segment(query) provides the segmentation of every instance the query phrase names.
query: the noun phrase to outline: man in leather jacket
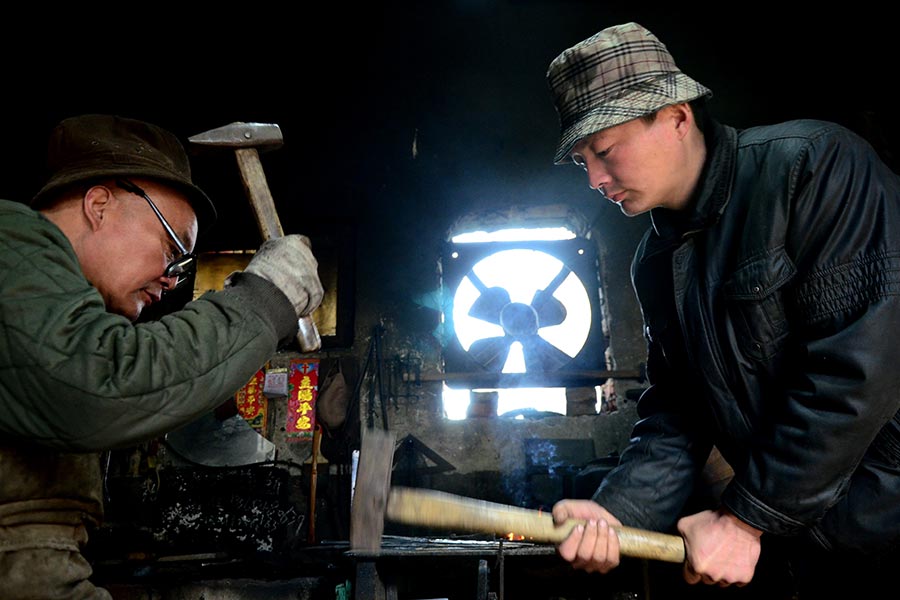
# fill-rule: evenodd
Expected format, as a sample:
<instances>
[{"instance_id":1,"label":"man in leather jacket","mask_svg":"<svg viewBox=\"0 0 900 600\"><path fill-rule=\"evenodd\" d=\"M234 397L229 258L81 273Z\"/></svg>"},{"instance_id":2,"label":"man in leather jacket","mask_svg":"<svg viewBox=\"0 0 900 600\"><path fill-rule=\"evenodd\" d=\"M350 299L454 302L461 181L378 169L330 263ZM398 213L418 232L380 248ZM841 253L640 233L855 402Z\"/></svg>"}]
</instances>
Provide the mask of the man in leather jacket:
<instances>
[{"instance_id":1,"label":"man in leather jacket","mask_svg":"<svg viewBox=\"0 0 900 600\"><path fill-rule=\"evenodd\" d=\"M680 71L664 45L641 25L629 23L605 29L560 54L549 66L547 77L562 128L555 163L576 163L586 171L590 185L629 216L650 212L652 225L639 244L632 263L632 279L644 321L650 386L638 403L639 420L618 467L606 477L591 500L563 500L553 510L554 519L580 518L588 521L557 547L560 555L582 570L607 572L620 563L618 540L611 526L619 524L680 533L685 541L684 579L689 583L744 586L751 581L769 539L797 551L790 568L801 582L816 579L825 590L835 581L888 576L888 566L900 566L900 379L893 347L900 331L900 181L861 137L834 123L805 120L739 130L715 122L705 111L709 90ZM715 506L687 512L699 474L715 446L735 472Z\"/></svg>"},{"instance_id":2,"label":"man in leather jacket","mask_svg":"<svg viewBox=\"0 0 900 600\"><path fill-rule=\"evenodd\" d=\"M81 553L91 529L104 515L99 451L135 446L190 422L228 399L285 343L296 335L299 318L317 308L323 294L315 260L301 236L291 235L264 243L244 271L230 276L223 291L211 292L156 321L137 322L142 311L189 278L195 264L193 251L199 230L211 224L216 212L208 196L193 183L187 155L174 134L146 122L112 115L86 115L65 119L54 129L49 142L49 179L29 205L0 200L0 478L0 599L49 598L60 600L107 600L111 595L91 582L92 567Z\"/></svg>"}]
</instances>

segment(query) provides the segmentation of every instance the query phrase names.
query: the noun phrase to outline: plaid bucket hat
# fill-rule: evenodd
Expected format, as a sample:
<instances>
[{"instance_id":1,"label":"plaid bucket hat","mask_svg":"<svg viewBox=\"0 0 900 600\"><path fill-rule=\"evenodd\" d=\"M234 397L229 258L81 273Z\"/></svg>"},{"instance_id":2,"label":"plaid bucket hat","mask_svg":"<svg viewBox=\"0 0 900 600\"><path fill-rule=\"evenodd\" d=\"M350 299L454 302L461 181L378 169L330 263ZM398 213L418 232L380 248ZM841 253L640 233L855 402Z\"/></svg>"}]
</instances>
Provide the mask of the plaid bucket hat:
<instances>
[{"instance_id":1,"label":"plaid bucket hat","mask_svg":"<svg viewBox=\"0 0 900 600\"><path fill-rule=\"evenodd\" d=\"M142 121L113 115L87 114L63 119L53 130L48 141L47 166L48 177L45 184L31 200L31 206L38 208L55 193L69 185L94 179L119 176L144 177L165 183L185 194L195 210L200 231L207 229L217 219L215 206L205 192L193 183L188 156L183 146L174 134L155 125Z\"/></svg>"},{"instance_id":2,"label":"plaid bucket hat","mask_svg":"<svg viewBox=\"0 0 900 600\"><path fill-rule=\"evenodd\" d=\"M551 62L546 76L559 117L561 133L554 160L554 164L565 164L573 146L581 139L596 132L654 112L668 105L686 102L713 95L710 90L681 72L664 44L652 33L637 23L632 22L604 29L591 37L564 51Z\"/></svg>"}]
</instances>

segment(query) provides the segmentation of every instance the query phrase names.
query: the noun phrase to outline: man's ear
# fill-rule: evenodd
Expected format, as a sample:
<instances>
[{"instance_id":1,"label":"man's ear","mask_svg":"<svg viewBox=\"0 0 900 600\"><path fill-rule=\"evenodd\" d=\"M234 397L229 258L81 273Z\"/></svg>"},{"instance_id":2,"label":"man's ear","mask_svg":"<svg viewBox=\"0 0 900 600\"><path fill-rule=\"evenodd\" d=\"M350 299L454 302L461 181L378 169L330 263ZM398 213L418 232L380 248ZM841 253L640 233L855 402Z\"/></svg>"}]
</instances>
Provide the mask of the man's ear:
<instances>
[{"instance_id":1,"label":"man's ear","mask_svg":"<svg viewBox=\"0 0 900 600\"><path fill-rule=\"evenodd\" d=\"M115 201L115 197L107 187L100 185L96 185L87 190L82 199L82 209L86 219L93 231L98 230L102 225L107 212Z\"/></svg>"},{"instance_id":2,"label":"man's ear","mask_svg":"<svg viewBox=\"0 0 900 600\"><path fill-rule=\"evenodd\" d=\"M680 104L671 105L665 108L669 113L669 117L673 119L674 126L679 139L683 139L689 131L691 126L694 122L694 117L692 109L688 103L678 103Z\"/></svg>"}]
</instances>

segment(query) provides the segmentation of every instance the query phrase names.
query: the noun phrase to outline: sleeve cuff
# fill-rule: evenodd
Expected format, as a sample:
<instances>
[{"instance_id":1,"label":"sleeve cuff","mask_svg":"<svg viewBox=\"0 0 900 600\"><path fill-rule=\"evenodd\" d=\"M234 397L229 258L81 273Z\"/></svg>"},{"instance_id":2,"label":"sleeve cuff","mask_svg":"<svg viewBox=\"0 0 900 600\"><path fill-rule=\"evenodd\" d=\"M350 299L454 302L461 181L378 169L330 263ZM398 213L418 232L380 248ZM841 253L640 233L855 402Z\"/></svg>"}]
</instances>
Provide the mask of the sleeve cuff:
<instances>
[{"instance_id":1,"label":"sleeve cuff","mask_svg":"<svg viewBox=\"0 0 900 600\"><path fill-rule=\"evenodd\" d=\"M279 347L287 345L296 338L298 331L298 319L292 304L285 294L276 286L262 277L245 272L231 274L230 279L229 291L237 294L256 308L271 324L279 339Z\"/></svg>"}]
</instances>

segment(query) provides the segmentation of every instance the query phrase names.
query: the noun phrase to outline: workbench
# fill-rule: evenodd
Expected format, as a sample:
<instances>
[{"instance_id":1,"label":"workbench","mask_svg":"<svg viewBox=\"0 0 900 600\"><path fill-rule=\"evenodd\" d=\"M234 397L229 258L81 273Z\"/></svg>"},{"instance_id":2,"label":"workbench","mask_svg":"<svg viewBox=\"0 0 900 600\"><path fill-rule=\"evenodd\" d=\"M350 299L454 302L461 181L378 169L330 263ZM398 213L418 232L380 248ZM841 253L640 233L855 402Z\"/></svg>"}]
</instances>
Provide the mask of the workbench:
<instances>
[{"instance_id":1,"label":"workbench","mask_svg":"<svg viewBox=\"0 0 900 600\"><path fill-rule=\"evenodd\" d=\"M554 545L478 537L428 538L384 535L379 552L347 551L346 556L355 563L354 600L504 600L525 598L529 600L554 599L632 599L644 597L644 560L630 560L608 575L591 574L575 570L558 555Z\"/></svg>"}]
</instances>

